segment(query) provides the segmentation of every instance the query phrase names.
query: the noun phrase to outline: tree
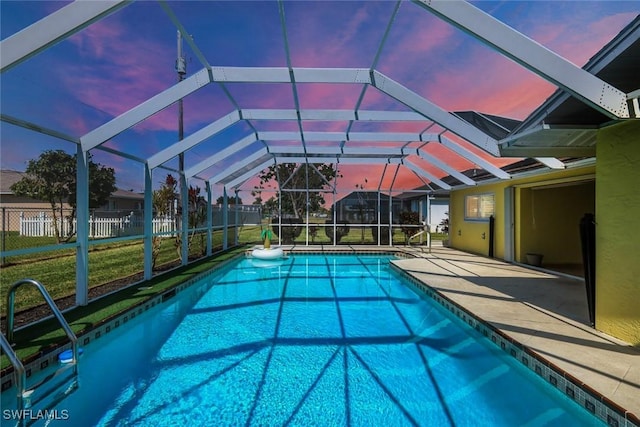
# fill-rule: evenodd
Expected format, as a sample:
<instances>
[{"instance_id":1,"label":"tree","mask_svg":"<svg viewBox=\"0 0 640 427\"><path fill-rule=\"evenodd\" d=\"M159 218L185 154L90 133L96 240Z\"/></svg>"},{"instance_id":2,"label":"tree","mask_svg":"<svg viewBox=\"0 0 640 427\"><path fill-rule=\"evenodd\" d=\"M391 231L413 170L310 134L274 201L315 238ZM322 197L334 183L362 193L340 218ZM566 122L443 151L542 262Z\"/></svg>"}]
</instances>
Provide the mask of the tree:
<instances>
[{"instance_id":1,"label":"tree","mask_svg":"<svg viewBox=\"0 0 640 427\"><path fill-rule=\"evenodd\" d=\"M277 198L281 198L282 211L293 215L299 219L307 213L307 198L306 189L327 189L330 185L329 183L336 177L337 172L332 164L323 164L310 166L306 164L285 163L271 166L259 175L261 186L269 182L276 180L285 187L279 189L297 190L301 191L282 191L277 194ZM314 212L320 210L325 203L325 200L322 193L317 191L313 191L309 193L309 201L308 210ZM307 185L307 170L308 172L308 188ZM273 206L275 200L269 205ZM265 210L267 207L265 203Z\"/></svg>"},{"instance_id":2,"label":"tree","mask_svg":"<svg viewBox=\"0 0 640 427\"><path fill-rule=\"evenodd\" d=\"M447 212L444 214L448 216L442 220L439 225L440 225L441 228L443 233L448 234L449 230L449 223L448 212Z\"/></svg>"},{"instance_id":3,"label":"tree","mask_svg":"<svg viewBox=\"0 0 640 427\"><path fill-rule=\"evenodd\" d=\"M178 181L169 173L159 189L153 192L153 205L156 216L170 217L174 216L177 232L174 243L180 259L182 256L182 235L180 232L182 224L182 207L179 202ZM188 229L192 230L187 239L188 248L190 248L196 232L195 229L203 225L206 221L207 207L206 199L201 195L201 188L189 186L187 195L188 203L188 213L187 211ZM163 237L160 235L153 238L152 261L152 268L155 268L155 264L161 248ZM205 236L201 235L201 247L204 248L203 240Z\"/></svg>"},{"instance_id":4,"label":"tree","mask_svg":"<svg viewBox=\"0 0 640 427\"><path fill-rule=\"evenodd\" d=\"M409 211L405 211L400 214L399 221L402 226L401 230L405 236L405 244L409 245L409 240L412 235L416 233L416 229L415 226L420 224L420 220L418 212Z\"/></svg>"},{"instance_id":5,"label":"tree","mask_svg":"<svg viewBox=\"0 0 640 427\"><path fill-rule=\"evenodd\" d=\"M170 174L168 174L159 190L153 191L152 200L155 216L162 217L170 217L174 212L174 204L178 197L177 188L177 180ZM152 237L152 271L155 267L156 263L162 245L163 235L157 235Z\"/></svg>"},{"instance_id":6,"label":"tree","mask_svg":"<svg viewBox=\"0 0 640 427\"><path fill-rule=\"evenodd\" d=\"M236 203L236 197L232 196L228 196L227 200L229 205L235 205ZM216 203L218 205L223 205L224 198L225 197L221 196L217 198ZM238 199L237 203L238 205L242 205L243 204L242 200L239 196Z\"/></svg>"},{"instance_id":7,"label":"tree","mask_svg":"<svg viewBox=\"0 0 640 427\"><path fill-rule=\"evenodd\" d=\"M201 189L198 187L189 186L188 191L188 213L187 211L188 229L192 230L187 239L187 246L190 250L196 231L195 229L204 224L206 220L207 208L207 203L204 197L200 195ZM175 244L180 260L182 257L182 234L177 232L176 237ZM178 222L181 226L182 209L179 204L177 214ZM201 234L201 247L203 250L203 241L204 235Z\"/></svg>"},{"instance_id":8,"label":"tree","mask_svg":"<svg viewBox=\"0 0 640 427\"><path fill-rule=\"evenodd\" d=\"M11 186L12 192L18 196L27 197L48 202L52 209L55 235L58 243L63 242L59 219L64 219L64 204L67 203L72 209L71 215L66 216L71 226L76 212L77 176L77 168L76 157L61 150L46 150L37 158L29 161L23 178ZM109 168L93 162L89 154L88 172L89 176L89 208L94 209L104 205L115 190L115 172L113 168ZM65 241L69 241L76 232L70 225Z\"/></svg>"}]
</instances>

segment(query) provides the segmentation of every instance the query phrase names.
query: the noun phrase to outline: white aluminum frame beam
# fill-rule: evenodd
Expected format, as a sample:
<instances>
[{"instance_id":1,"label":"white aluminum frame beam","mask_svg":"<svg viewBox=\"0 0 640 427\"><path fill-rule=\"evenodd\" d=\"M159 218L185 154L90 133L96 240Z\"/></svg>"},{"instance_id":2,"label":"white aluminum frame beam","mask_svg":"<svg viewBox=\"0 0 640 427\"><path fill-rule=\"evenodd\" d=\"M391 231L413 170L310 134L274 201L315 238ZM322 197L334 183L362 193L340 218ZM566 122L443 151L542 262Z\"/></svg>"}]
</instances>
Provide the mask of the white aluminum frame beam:
<instances>
[{"instance_id":1,"label":"white aluminum frame beam","mask_svg":"<svg viewBox=\"0 0 640 427\"><path fill-rule=\"evenodd\" d=\"M263 132L258 132L258 139L265 141L301 141L303 137L306 142L313 141L319 142L324 141L331 141L340 142L344 141L359 142L427 142L437 140L438 134L426 133L379 132L329 132L311 131L302 133L295 131L265 131Z\"/></svg>"},{"instance_id":2,"label":"white aluminum frame beam","mask_svg":"<svg viewBox=\"0 0 640 427\"><path fill-rule=\"evenodd\" d=\"M0 120L7 123L32 131L70 142L79 145L80 141L79 139L70 135L57 131L53 129L38 125L34 123L11 116L4 114L0 114Z\"/></svg>"},{"instance_id":3,"label":"white aluminum frame beam","mask_svg":"<svg viewBox=\"0 0 640 427\"><path fill-rule=\"evenodd\" d=\"M444 135L439 135L439 142L446 147L457 154L481 167L491 174L498 178L506 180L511 179L511 175L487 161L448 138Z\"/></svg>"},{"instance_id":4,"label":"white aluminum frame beam","mask_svg":"<svg viewBox=\"0 0 640 427\"><path fill-rule=\"evenodd\" d=\"M340 165L365 164L381 165L390 164L394 164L398 165L402 164L403 159L399 158L385 158L377 157L373 158L367 157L361 157L357 158L339 158L337 163Z\"/></svg>"},{"instance_id":5,"label":"white aluminum frame beam","mask_svg":"<svg viewBox=\"0 0 640 427\"><path fill-rule=\"evenodd\" d=\"M167 89L108 122L86 134L80 138L83 150L87 151L100 145L147 118L197 90L202 87L210 83L210 79L208 70L204 69Z\"/></svg>"},{"instance_id":6,"label":"white aluminum frame beam","mask_svg":"<svg viewBox=\"0 0 640 427\"><path fill-rule=\"evenodd\" d=\"M355 83L370 84L369 69L345 68L294 68L290 69L286 67L211 67L212 78L214 82L231 83L322 83Z\"/></svg>"},{"instance_id":7,"label":"white aluminum frame beam","mask_svg":"<svg viewBox=\"0 0 640 427\"><path fill-rule=\"evenodd\" d=\"M474 126L443 109L381 73L377 71L372 72L373 80L372 84L379 90L438 124L444 128L473 144L490 154L499 158L499 151L497 141Z\"/></svg>"},{"instance_id":8,"label":"white aluminum frame beam","mask_svg":"<svg viewBox=\"0 0 640 427\"><path fill-rule=\"evenodd\" d=\"M207 169L223 159L228 157L237 152L258 141L255 136L255 134L250 134L232 144L226 148L209 157L195 165L185 170L185 175L188 179Z\"/></svg>"},{"instance_id":9,"label":"white aluminum frame beam","mask_svg":"<svg viewBox=\"0 0 640 427\"><path fill-rule=\"evenodd\" d=\"M229 188L236 188L236 189L242 185L248 180L253 177L257 173L274 163L274 159L269 159L248 171L239 177L234 179L228 183L224 184L224 187Z\"/></svg>"},{"instance_id":10,"label":"white aluminum frame beam","mask_svg":"<svg viewBox=\"0 0 640 427\"><path fill-rule=\"evenodd\" d=\"M590 106L613 119L622 119L630 117L626 94L586 71L469 3L461 0L412 0L417 4L462 30L555 85L567 91Z\"/></svg>"},{"instance_id":11,"label":"white aluminum frame beam","mask_svg":"<svg viewBox=\"0 0 640 427\"><path fill-rule=\"evenodd\" d=\"M374 153L369 147L346 147L341 150L338 146L332 147L325 146L319 147L307 147L306 152L303 146L284 146L272 145L268 147L270 153L279 156L290 154L306 154L310 156L328 155L339 156L360 156L372 158L386 156L394 157L405 156L411 153L404 152L402 148L384 147L376 148Z\"/></svg>"},{"instance_id":12,"label":"white aluminum frame beam","mask_svg":"<svg viewBox=\"0 0 640 427\"><path fill-rule=\"evenodd\" d=\"M389 111L367 110L349 110L301 109L299 112L301 120L336 121L372 121L376 122L395 121L430 121L419 113L411 111ZM250 120L298 120L298 111L291 109L241 109L240 113L243 119Z\"/></svg>"},{"instance_id":13,"label":"white aluminum frame beam","mask_svg":"<svg viewBox=\"0 0 640 427\"><path fill-rule=\"evenodd\" d=\"M275 158L278 164L293 163L302 165L303 164L313 164L314 162L319 164L328 163L337 163L337 157L316 157L294 156L288 156L276 155ZM290 181L288 180L282 184L284 186ZM294 172L292 176L296 173Z\"/></svg>"},{"instance_id":14,"label":"white aluminum frame beam","mask_svg":"<svg viewBox=\"0 0 640 427\"><path fill-rule=\"evenodd\" d=\"M180 141L176 142L168 148L164 149L149 157L148 162L149 167L153 169L158 166L175 157L220 132L230 126L240 121L240 115L237 110L232 112L188 136Z\"/></svg>"},{"instance_id":15,"label":"white aluminum frame beam","mask_svg":"<svg viewBox=\"0 0 640 427\"><path fill-rule=\"evenodd\" d=\"M0 71L3 72L34 56L106 16L128 5L132 1L120 1L106 0L104 1L77 1L69 4L0 42Z\"/></svg>"},{"instance_id":16,"label":"white aluminum frame beam","mask_svg":"<svg viewBox=\"0 0 640 427\"><path fill-rule=\"evenodd\" d=\"M246 158L240 161L235 163L213 177L209 179L210 184L215 184L219 183L223 181L231 175L255 161L260 159L266 155L270 155L269 154L266 148L262 148Z\"/></svg>"},{"instance_id":17,"label":"white aluminum frame beam","mask_svg":"<svg viewBox=\"0 0 640 427\"><path fill-rule=\"evenodd\" d=\"M460 181L470 186L474 186L478 184L474 180L470 178L431 155L420 150L417 151L418 156L425 160L434 166L446 172Z\"/></svg>"},{"instance_id":18,"label":"white aluminum frame beam","mask_svg":"<svg viewBox=\"0 0 640 427\"><path fill-rule=\"evenodd\" d=\"M276 156L275 158L278 164L288 163L309 164L328 164L326 163L345 165L356 165L366 164L370 165L401 164L403 159L399 158L371 157L344 158L342 157L304 157L302 156L296 157ZM282 186L286 185L286 181Z\"/></svg>"},{"instance_id":19,"label":"white aluminum frame beam","mask_svg":"<svg viewBox=\"0 0 640 427\"><path fill-rule=\"evenodd\" d=\"M408 160L404 160L403 163L406 167L418 174L423 176L429 179L433 183L437 184L441 188L447 190L451 190L451 186L443 181L437 178L414 163Z\"/></svg>"},{"instance_id":20,"label":"white aluminum frame beam","mask_svg":"<svg viewBox=\"0 0 640 427\"><path fill-rule=\"evenodd\" d=\"M535 160L550 168L551 169L565 169L566 165L561 161L556 158L552 157L536 157Z\"/></svg>"}]
</instances>

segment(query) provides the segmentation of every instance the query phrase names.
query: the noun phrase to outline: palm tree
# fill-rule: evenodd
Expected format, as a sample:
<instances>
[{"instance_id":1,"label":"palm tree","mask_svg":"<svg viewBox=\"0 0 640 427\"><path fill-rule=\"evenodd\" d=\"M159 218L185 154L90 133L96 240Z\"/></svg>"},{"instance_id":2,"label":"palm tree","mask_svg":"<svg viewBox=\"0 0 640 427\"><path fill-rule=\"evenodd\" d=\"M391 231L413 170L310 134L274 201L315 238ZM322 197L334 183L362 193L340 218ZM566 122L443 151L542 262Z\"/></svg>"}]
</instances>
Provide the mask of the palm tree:
<instances>
[{"instance_id":1,"label":"palm tree","mask_svg":"<svg viewBox=\"0 0 640 427\"><path fill-rule=\"evenodd\" d=\"M271 240L273 236L272 231L269 229L264 229L261 234L261 238L264 242L264 249L270 249L271 247Z\"/></svg>"}]
</instances>

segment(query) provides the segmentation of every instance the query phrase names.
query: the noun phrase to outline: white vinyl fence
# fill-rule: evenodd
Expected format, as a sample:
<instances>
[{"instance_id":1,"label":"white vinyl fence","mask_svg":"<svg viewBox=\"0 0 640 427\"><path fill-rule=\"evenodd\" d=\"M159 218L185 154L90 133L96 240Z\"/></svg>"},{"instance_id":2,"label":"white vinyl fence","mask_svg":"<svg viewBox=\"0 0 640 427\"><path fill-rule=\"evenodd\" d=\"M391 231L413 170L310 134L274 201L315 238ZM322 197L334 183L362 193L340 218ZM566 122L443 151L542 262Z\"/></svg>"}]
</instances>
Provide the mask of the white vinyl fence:
<instances>
[{"instance_id":1,"label":"white vinyl fence","mask_svg":"<svg viewBox=\"0 0 640 427\"><path fill-rule=\"evenodd\" d=\"M89 220L89 238L101 238L116 237L134 235L142 235L144 223L143 218L139 215L130 214L122 217L115 218L91 216ZM25 216L24 212L20 212L20 235L32 237L55 237L55 230L53 217L48 215L44 212L40 212L34 216L29 217ZM175 222L173 218L167 217L157 217L152 220L152 225L153 233L171 233L176 231ZM74 230L76 230L76 219L74 218L70 221L68 217L62 218L58 218L58 227L62 236L68 236Z\"/></svg>"}]
</instances>

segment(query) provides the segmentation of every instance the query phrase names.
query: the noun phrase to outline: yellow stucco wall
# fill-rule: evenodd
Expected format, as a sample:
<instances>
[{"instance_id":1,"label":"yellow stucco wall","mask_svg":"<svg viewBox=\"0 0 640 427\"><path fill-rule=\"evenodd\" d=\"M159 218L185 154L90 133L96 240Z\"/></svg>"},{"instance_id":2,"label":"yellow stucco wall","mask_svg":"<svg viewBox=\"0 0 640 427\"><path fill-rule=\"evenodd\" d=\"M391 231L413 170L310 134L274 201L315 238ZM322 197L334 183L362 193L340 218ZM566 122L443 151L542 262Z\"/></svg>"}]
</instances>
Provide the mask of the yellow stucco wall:
<instances>
[{"instance_id":1,"label":"yellow stucco wall","mask_svg":"<svg viewBox=\"0 0 640 427\"><path fill-rule=\"evenodd\" d=\"M582 264L581 242L579 227L580 219L587 213L595 214L595 181L590 181L568 186L562 185L549 188L516 188L516 202L520 209L520 214L517 218L516 225L519 232L516 242L516 260L524 263L526 252L543 254L545 264Z\"/></svg>"},{"instance_id":2,"label":"yellow stucco wall","mask_svg":"<svg viewBox=\"0 0 640 427\"><path fill-rule=\"evenodd\" d=\"M597 141L596 236L596 328L604 332L622 339L637 346L640 345L640 121L632 121L602 129L599 133Z\"/></svg>"},{"instance_id":3,"label":"yellow stucco wall","mask_svg":"<svg viewBox=\"0 0 640 427\"><path fill-rule=\"evenodd\" d=\"M525 262L527 252L543 253L546 262L557 263L581 263L581 255L579 248L579 219L583 214L594 210L594 194L593 183L539 190L533 190L525 186L540 183L560 183L564 180L592 179L596 169L593 165L580 168L550 172L539 175L505 181L452 191L450 197L450 243L452 247L477 254L488 255L489 222L466 221L464 217L465 196L489 193L495 194L495 234L494 257L505 258L505 206L504 191L509 186L515 186L515 224L514 228L515 244L515 261ZM565 250L560 242L573 241L572 250ZM558 212L558 205L563 209ZM486 238L482 239L483 232Z\"/></svg>"},{"instance_id":4,"label":"yellow stucco wall","mask_svg":"<svg viewBox=\"0 0 640 427\"><path fill-rule=\"evenodd\" d=\"M489 221L465 221L464 217L465 209L465 196L469 195L486 194L493 193L495 197L495 205L497 210L501 209L504 204L504 188L507 186L501 183L490 185L486 185L479 187L468 189L453 191L450 196L450 228L449 233L451 246L469 252L487 256L489 247ZM495 219L496 243L494 247L494 256L500 258L504 257L504 244L497 244L504 240L504 216L501 214L496 214Z\"/></svg>"}]
</instances>

